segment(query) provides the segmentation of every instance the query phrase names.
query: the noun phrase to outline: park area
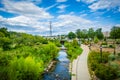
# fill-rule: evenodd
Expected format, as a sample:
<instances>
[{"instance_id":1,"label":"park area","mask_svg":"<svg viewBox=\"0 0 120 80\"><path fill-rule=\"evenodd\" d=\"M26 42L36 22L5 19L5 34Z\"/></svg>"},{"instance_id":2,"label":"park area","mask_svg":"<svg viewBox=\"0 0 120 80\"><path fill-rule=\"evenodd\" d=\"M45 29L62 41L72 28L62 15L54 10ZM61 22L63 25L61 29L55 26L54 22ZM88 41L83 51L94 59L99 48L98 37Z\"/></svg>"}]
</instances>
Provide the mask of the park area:
<instances>
[{"instance_id":1,"label":"park area","mask_svg":"<svg viewBox=\"0 0 120 80\"><path fill-rule=\"evenodd\" d=\"M98 79L105 80L119 80L120 78L120 44L117 43L117 44L114 44L114 40L109 40L108 38L107 42L103 42L103 43L100 42L96 44L92 43L90 48L91 52L89 53L88 62L89 62L88 64L90 69L89 70L91 74L91 78L94 80L100 80ZM115 47L113 46L115 45Z\"/></svg>"},{"instance_id":2,"label":"park area","mask_svg":"<svg viewBox=\"0 0 120 80\"><path fill-rule=\"evenodd\" d=\"M120 28L118 27L113 27L110 32L110 36L106 37L104 36L101 28L96 29L98 30L94 30L91 28L88 30L83 29L83 30L78 29L74 34L74 32L70 32L66 35L62 35L61 38L59 36L57 37L48 38L40 36L35 36L30 34L24 33L13 32L7 31L7 28L0 28L0 74L1 80L17 80L22 79L22 80L26 79L33 80L39 80L44 79L42 80L57 79L62 79L62 80L66 79L70 80L70 79L74 80L85 79L89 79L91 76L91 79L96 80L119 80L120 78L120 36L118 33L120 32ZM61 74L62 69L67 71ZM81 73L83 75L85 75L80 77ZM63 48L65 50L60 50ZM72 65L69 67L70 63ZM58 71L56 74L56 70ZM63 74L67 74L63 76ZM117 34L119 35L114 35ZM60 65L63 64L65 65ZM51 69L53 70L48 70Z\"/></svg>"}]
</instances>

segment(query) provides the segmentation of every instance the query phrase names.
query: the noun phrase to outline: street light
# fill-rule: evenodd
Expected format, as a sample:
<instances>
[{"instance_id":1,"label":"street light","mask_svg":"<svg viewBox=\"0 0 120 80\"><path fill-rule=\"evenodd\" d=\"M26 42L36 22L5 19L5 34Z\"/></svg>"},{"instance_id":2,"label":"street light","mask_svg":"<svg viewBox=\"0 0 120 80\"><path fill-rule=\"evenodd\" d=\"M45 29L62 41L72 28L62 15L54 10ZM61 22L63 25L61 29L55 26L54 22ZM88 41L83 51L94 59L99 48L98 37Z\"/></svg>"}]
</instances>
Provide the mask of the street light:
<instances>
[{"instance_id":1,"label":"street light","mask_svg":"<svg viewBox=\"0 0 120 80\"><path fill-rule=\"evenodd\" d=\"M100 45L100 50L101 62L102 64L102 45Z\"/></svg>"},{"instance_id":2,"label":"street light","mask_svg":"<svg viewBox=\"0 0 120 80\"><path fill-rule=\"evenodd\" d=\"M115 30L115 26L114 29L114 56L116 53L115 48L116 50L115 45L116 39Z\"/></svg>"},{"instance_id":3,"label":"street light","mask_svg":"<svg viewBox=\"0 0 120 80\"><path fill-rule=\"evenodd\" d=\"M91 41L92 41L90 37L89 49L91 50Z\"/></svg>"}]
</instances>

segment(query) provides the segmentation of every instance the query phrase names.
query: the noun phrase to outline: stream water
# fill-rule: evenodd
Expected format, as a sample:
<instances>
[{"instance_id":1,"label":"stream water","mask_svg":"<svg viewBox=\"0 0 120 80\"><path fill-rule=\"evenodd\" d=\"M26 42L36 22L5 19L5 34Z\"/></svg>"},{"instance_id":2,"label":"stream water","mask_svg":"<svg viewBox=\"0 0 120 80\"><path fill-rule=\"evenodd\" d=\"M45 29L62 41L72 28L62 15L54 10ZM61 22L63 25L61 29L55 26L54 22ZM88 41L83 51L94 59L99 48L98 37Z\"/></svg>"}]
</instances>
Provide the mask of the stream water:
<instances>
[{"instance_id":1,"label":"stream water","mask_svg":"<svg viewBox=\"0 0 120 80\"><path fill-rule=\"evenodd\" d=\"M60 50L59 53L58 60L59 60L55 67L56 68L52 71L44 74L44 80L70 80L69 66L69 58L68 60L67 55L65 51L64 50ZM64 46L61 47L64 48Z\"/></svg>"}]
</instances>

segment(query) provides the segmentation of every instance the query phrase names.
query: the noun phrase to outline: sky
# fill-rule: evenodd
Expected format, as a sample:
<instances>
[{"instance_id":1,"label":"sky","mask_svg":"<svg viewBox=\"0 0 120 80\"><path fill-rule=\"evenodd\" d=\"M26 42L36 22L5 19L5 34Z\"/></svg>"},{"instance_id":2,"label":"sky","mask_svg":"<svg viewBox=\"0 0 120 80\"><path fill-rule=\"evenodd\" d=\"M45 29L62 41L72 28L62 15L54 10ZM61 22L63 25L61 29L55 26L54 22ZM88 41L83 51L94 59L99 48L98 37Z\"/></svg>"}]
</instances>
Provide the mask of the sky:
<instances>
[{"instance_id":1,"label":"sky","mask_svg":"<svg viewBox=\"0 0 120 80\"><path fill-rule=\"evenodd\" d=\"M87 29L92 28L95 30L101 27L103 32L108 31L114 26L120 26L120 0L0 0L0 27L5 27L10 31L23 32L35 35L49 36L49 23L51 20L52 24L52 31L53 35L67 34L67 33L71 31L75 32L77 28L78 29Z\"/></svg>"}]
</instances>

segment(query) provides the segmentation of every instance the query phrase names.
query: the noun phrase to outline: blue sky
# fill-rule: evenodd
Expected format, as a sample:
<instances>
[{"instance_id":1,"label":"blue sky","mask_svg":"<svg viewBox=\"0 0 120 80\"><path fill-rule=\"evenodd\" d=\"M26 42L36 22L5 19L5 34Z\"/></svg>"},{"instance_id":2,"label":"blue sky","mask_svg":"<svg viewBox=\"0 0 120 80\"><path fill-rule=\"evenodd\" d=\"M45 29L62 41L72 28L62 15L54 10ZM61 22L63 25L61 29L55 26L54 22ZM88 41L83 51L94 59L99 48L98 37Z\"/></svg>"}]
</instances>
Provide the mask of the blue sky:
<instances>
[{"instance_id":1,"label":"blue sky","mask_svg":"<svg viewBox=\"0 0 120 80\"><path fill-rule=\"evenodd\" d=\"M93 28L96 30L98 28L102 28L103 32L106 31L110 31L110 29L114 26L120 26L120 0L0 0L0 27L7 27L9 31L23 32L32 34L37 35L49 35L49 21L52 21L52 27L53 35L63 34L67 34L70 30L71 31L75 32L76 29L88 29L92 27Z\"/></svg>"}]
</instances>

